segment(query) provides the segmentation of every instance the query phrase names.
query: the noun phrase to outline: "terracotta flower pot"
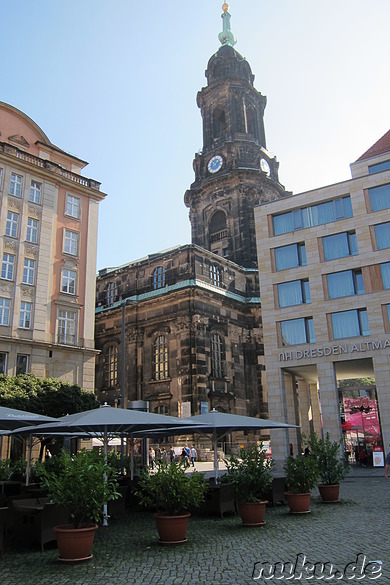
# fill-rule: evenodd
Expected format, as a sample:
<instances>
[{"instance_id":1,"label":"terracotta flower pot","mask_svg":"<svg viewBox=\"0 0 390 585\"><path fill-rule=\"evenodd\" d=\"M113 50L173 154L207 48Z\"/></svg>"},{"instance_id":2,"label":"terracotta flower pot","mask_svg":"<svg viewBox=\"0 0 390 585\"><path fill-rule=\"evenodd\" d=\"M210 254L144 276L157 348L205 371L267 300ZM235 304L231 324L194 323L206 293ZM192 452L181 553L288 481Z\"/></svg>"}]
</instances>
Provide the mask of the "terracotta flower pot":
<instances>
[{"instance_id":1,"label":"terracotta flower pot","mask_svg":"<svg viewBox=\"0 0 390 585\"><path fill-rule=\"evenodd\" d=\"M242 526L260 526L265 524L264 518L265 514L267 501L263 501L259 502L238 502L238 509L242 522Z\"/></svg>"},{"instance_id":2,"label":"terracotta flower pot","mask_svg":"<svg viewBox=\"0 0 390 585\"><path fill-rule=\"evenodd\" d=\"M170 516L158 513L153 516L155 516L157 529L160 543L169 544L179 544L187 541L186 536L188 521L191 515L190 513L176 516Z\"/></svg>"},{"instance_id":3,"label":"terracotta flower pot","mask_svg":"<svg viewBox=\"0 0 390 585\"><path fill-rule=\"evenodd\" d=\"M326 484L317 485L318 487L323 503L339 503L339 495L340 485L338 484L330 485Z\"/></svg>"},{"instance_id":4,"label":"terracotta flower pot","mask_svg":"<svg viewBox=\"0 0 390 585\"><path fill-rule=\"evenodd\" d=\"M290 508L291 513L296 514L302 514L310 512L310 505L311 493L303 493L285 492L285 496L288 504Z\"/></svg>"},{"instance_id":5,"label":"terracotta flower pot","mask_svg":"<svg viewBox=\"0 0 390 585\"><path fill-rule=\"evenodd\" d=\"M73 562L92 559L92 549L95 533L98 527L95 524L85 528L78 528L76 529L70 524L56 526L55 529L59 554L58 560L66 562Z\"/></svg>"}]
</instances>

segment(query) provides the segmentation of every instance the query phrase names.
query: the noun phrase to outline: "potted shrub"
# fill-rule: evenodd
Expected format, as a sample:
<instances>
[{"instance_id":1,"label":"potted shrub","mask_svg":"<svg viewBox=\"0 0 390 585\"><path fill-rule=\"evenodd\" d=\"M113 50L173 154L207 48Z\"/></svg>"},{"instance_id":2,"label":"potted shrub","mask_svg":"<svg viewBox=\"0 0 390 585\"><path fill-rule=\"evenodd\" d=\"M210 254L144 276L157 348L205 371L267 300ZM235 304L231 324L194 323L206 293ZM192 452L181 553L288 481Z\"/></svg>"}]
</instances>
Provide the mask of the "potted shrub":
<instances>
[{"instance_id":1,"label":"potted shrub","mask_svg":"<svg viewBox=\"0 0 390 585\"><path fill-rule=\"evenodd\" d=\"M52 471L42 468L41 484L48 490L48 497L55 503L63 505L69 511L70 524L55 527L60 560L67 561L85 560L92 557L92 547L97 524L101 518L104 505L109 501L117 498L118 494L116 490L117 484L110 468L105 461L104 457L92 451L84 450L73 456L64 451L58 458L56 469Z\"/></svg>"},{"instance_id":2,"label":"potted shrub","mask_svg":"<svg viewBox=\"0 0 390 585\"><path fill-rule=\"evenodd\" d=\"M232 454L225 460L227 473L224 477L226 481L233 485L235 497L243 526L255 526L264 525L265 508L267 503L267 498L272 488L272 468L274 464L272 460L267 458L265 452L261 448L253 447L247 450L242 450L239 458Z\"/></svg>"},{"instance_id":3,"label":"potted shrub","mask_svg":"<svg viewBox=\"0 0 390 585\"><path fill-rule=\"evenodd\" d=\"M319 472L319 478L321 483L318 486L323 502L328 503L335 503L339 502L340 481L344 479L349 470L346 466L340 452L341 451L342 441L332 441L328 432L325 439L319 439L315 433L313 433L307 443L312 456L316 458Z\"/></svg>"},{"instance_id":4,"label":"potted shrub","mask_svg":"<svg viewBox=\"0 0 390 585\"><path fill-rule=\"evenodd\" d=\"M311 491L317 483L318 477L318 467L315 457L308 455L300 455L295 458L291 456L288 457L285 464L287 490L285 494L286 499L292 513L306 513L310 512L310 505Z\"/></svg>"},{"instance_id":5,"label":"potted shrub","mask_svg":"<svg viewBox=\"0 0 390 585\"><path fill-rule=\"evenodd\" d=\"M146 470L141 473L136 494L142 506L156 510L155 519L161 543L174 544L186 541L186 533L190 514L188 510L199 507L204 500L207 484L205 477L195 471L190 474L186 474L182 463L174 462L170 464L160 460L157 464L157 472L150 474Z\"/></svg>"}]
</instances>

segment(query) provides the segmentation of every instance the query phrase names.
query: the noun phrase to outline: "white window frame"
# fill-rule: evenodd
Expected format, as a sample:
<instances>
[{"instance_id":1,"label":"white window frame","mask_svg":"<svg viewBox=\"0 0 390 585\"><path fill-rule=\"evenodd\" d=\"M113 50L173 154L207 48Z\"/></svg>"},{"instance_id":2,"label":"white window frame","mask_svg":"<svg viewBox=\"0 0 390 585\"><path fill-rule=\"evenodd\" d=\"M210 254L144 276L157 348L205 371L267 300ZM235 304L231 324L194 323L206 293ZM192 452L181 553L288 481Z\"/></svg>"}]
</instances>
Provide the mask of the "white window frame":
<instances>
[{"instance_id":1,"label":"white window frame","mask_svg":"<svg viewBox=\"0 0 390 585\"><path fill-rule=\"evenodd\" d=\"M30 190L30 194L29 198L30 202L32 202L36 204L41 204L42 186L42 184L34 180L31 181Z\"/></svg>"},{"instance_id":2,"label":"white window frame","mask_svg":"<svg viewBox=\"0 0 390 585\"><path fill-rule=\"evenodd\" d=\"M63 267L62 273L61 284L61 292L66 294L75 295L76 293L77 272Z\"/></svg>"},{"instance_id":3,"label":"white window frame","mask_svg":"<svg viewBox=\"0 0 390 585\"><path fill-rule=\"evenodd\" d=\"M29 217L27 220L26 240L30 243L38 243L38 232L39 224L38 220Z\"/></svg>"},{"instance_id":4,"label":"white window frame","mask_svg":"<svg viewBox=\"0 0 390 585\"><path fill-rule=\"evenodd\" d=\"M35 279L35 267L36 265L35 260L30 259L25 257L24 261L23 274L22 280L23 284L32 285L34 285Z\"/></svg>"},{"instance_id":5,"label":"white window frame","mask_svg":"<svg viewBox=\"0 0 390 585\"><path fill-rule=\"evenodd\" d=\"M80 219L81 215L81 202L80 198L70 194L66 194L65 211L65 215L72 217L76 219Z\"/></svg>"},{"instance_id":6,"label":"white window frame","mask_svg":"<svg viewBox=\"0 0 390 585\"><path fill-rule=\"evenodd\" d=\"M6 236L14 238L17 238L18 234L18 232L19 214L15 213L12 211L8 211L7 214L6 224L6 228L5 232Z\"/></svg>"},{"instance_id":7,"label":"white window frame","mask_svg":"<svg viewBox=\"0 0 390 585\"><path fill-rule=\"evenodd\" d=\"M77 312L66 309L58 309L57 322L57 340L59 344L64 345L70 345L75 346L77 343Z\"/></svg>"},{"instance_id":8,"label":"white window frame","mask_svg":"<svg viewBox=\"0 0 390 585\"><path fill-rule=\"evenodd\" d=\"M10 309L11 303L10 299L8 299L0 297L0 325L7 326L9 325Z\"/></svg>"},{"instance_id":9,"label":"white window frame","mask_svg":"<svg viewBox=\"0 0 390 585\"><path fill-rule=\"evenodd\" d=\"M65 228L64 233L64 253L74 256L78 256L79 248L79 233L69 230Z\"/></svg>"},{"instance_id":10,"label":"white window frame","mask_svg":"<svg viewBox=\"0 0 390 585\"><path fill-rule=\"evenodd\" d=\"M9 190L9 194L20 198L22 193L22 185L23 177L15 173L11 173L10 183Z\"/></svg>"},{"instance_id":11,"label":"white window frame","mask_svg":"<svg viewBox=\"0 0 390 585\"><path fill-rule=\"evenodd\" d=\"M24 301L21 301L20 313L19 318L19 327L25 329L29 329L31 328L32 316L32 303Z\"/></svg>"},{"instance_id":12,"label":"white window frame","mask_svg":"<svg viewBox=\"0 0 390 585\"><path fill-rule=\"evenodd\" d=\"M7 280L12 281L14 277L15 260L15 256L4 252L3 255L1 273L1 278Z\"/></svg>"}]
</instances>

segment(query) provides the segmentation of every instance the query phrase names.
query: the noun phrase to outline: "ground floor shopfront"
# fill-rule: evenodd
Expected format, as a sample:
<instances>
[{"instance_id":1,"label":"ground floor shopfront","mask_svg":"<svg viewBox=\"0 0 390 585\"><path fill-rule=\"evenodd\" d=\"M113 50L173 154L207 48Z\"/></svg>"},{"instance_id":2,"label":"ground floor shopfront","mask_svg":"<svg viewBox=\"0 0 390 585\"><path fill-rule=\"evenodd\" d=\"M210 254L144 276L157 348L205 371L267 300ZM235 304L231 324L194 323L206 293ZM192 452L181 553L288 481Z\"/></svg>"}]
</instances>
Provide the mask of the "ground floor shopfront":
<instances>
[{"instance_id":1,"label":"ground floor shopfront","mask_svg":"<svg viewBox=\"0 0 390 585\"><path fill-rule=\"evenodd\" d=\"M279 350L276 356L267 356L266 363L269 415L271 419L280 420L299 425L299 429L271 432L272 455L281 462L291 451L297 453L303 450L302 434L308 435L313 431L323 437L328 431L334 440L343 439L346 459L351 463L376 466L383 465L383 456L387 451L390 438L390 339L367 339L361 342L336 343L325 346L310 345L310 349L297 347Z\"/></svg>"}]
</instances>

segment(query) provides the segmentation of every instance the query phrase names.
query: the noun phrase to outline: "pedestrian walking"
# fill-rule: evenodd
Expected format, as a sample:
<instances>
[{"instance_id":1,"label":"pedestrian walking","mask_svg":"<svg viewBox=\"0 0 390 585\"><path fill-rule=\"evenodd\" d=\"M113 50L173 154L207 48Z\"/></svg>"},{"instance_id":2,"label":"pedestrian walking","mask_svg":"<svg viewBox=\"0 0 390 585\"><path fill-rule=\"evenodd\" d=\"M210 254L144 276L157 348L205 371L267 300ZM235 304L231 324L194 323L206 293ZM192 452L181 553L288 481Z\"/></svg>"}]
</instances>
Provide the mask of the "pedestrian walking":
<instances>
[{"instance_id":1,"label":"pedestrian walking","mask_svg":"<svg viewBox=\"0 0 390 585\"><path fill-rule=\"evenodd\" d=\"M175 459L175 450L173 446L171 444L170 449L170 462L173 463L174 463Z\"/></svg>"},{"instance_id":2,"label":"pedestrian walking","mask_svg":"<svg viewBox=\"0 0 390 585\"><path fill-rule=\"evenodd\" d=\"M195 460L197 455L195 447L192 444L190 451L190 458L192 466L195 467Z\"/></svg>"},{"instance_id":3,"label":"pedestrian walking","mask_svg":"<svg viewBox=\"0 0 390 585\"><path fill-rule=\"evenodd\" d=\"M151 448L150 446L149 451L149 465L152 470L155 468L155 452L152 446Z\"/></svg>"}]
</instances>

